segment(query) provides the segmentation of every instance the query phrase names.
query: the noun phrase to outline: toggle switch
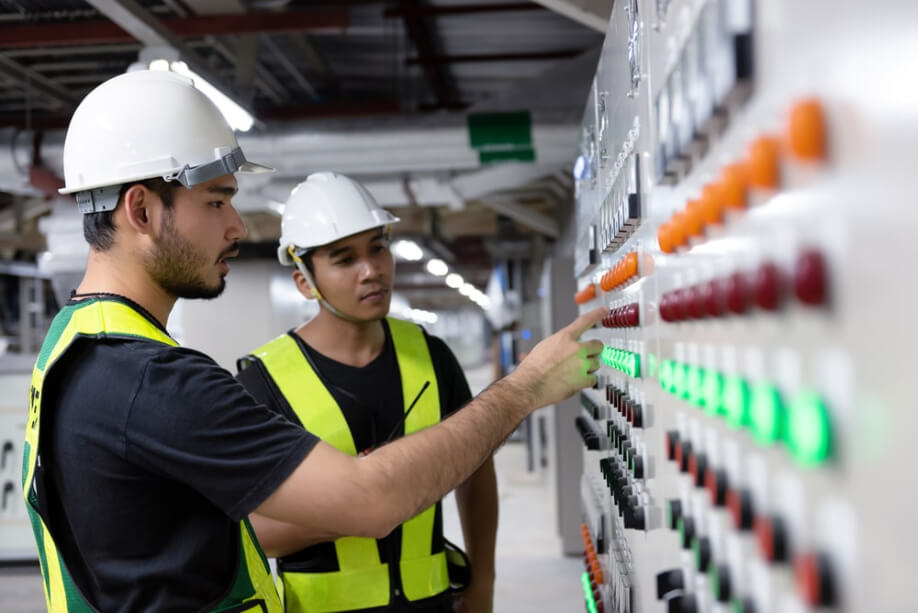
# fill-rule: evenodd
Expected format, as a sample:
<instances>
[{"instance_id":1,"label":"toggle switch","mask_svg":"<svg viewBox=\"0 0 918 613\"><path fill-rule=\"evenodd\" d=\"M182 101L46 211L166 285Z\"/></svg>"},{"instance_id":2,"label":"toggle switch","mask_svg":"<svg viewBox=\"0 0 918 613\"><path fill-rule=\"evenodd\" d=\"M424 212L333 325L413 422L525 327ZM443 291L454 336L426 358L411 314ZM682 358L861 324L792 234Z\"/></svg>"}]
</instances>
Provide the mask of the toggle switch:
<instances>
[{"instance_id":1,"label":"toggle switch","mask_svg":"<svg viewBox=\"0 0 918 613\"><path fill-rule=\"evenodd\" d=\"M727 481L726 472L722 469L709 468L705 471L705 486L709 493L711 502L716 507L724 506L726 502Z\"/></svg>"},{"instance_id":2,"label":"toggle switch","mask_svg":"<svg viewBox=\"0 0 918 613\"><path fill-rule=\"evenodd\" d=\"M731 597L731 584L729 570L726 565L712 565L708 571L709 583L713 597L719 602L724 603L729 602Z\"/></svg>"},{"instance_id":3,"label":"toggle switch","mask_svg":"<svg viewBox=\"0 0 918 613\"><path fill-rule=\"evenodd\" d=\"M700 537L693 540L692 549L697 570L703 573L707 573L711 559L711 545L708 537Z\"/></svg>"},{"instance_id":4,"label":"toggle switch","mask_svg":"<svg viewBox=\"0 0 918 613\"><path fill-rule=\"evenodd\" d=\"M746 489L728 489L725 500L728 509L732 518L734 528L741 531L753 528L753 507L751 493Z\"/></svg>"},{"instance_id":5,"label":"toggle switch","mask_svg":"<svg viewBox=\"0 0 918 613\"><path fill-rule=\"evenodd\" d=\"M666 511L666 523L670 530L678 530L678 523L682 516L682 504L680 500L676 499L667 500Z\"/></svg>"},{"instance_id":6,"label":"toggle switch","mask_svg":"<svg viewBox=\"0 0 918 613\"><path fill-rule=\"evenodd\" d=\"M766 560L773 563L782 562L787 562L789 558L788 536L784 522L779 516L774 515L770 517L758 517L755 521L755 532L761 553Z\"/></svg>"},{"instance_id":7,"label":"toggle switch","mask_svg":"<svg viewBox=\"0 0 918 613\"><path fill-rule=\"evenodd\" d=\"M835 588L828 558L822 554L812 553L804 553L796 557L794 561L794 572L797 585L804 602L811 607L832 606L836 604Z\"/></svg>"},{"instance_id":8,"label":"toggle switch","mask_svg":"<svg viewBox=\"0 0 918 613\"><path fill-rule=\"evenodd\" d=\"M682 548L688 550L691 548L693 540L695 536L695 523L693 518L684 516L679 519L677 526L680 534Z\"/></svg>"}]
</instances>

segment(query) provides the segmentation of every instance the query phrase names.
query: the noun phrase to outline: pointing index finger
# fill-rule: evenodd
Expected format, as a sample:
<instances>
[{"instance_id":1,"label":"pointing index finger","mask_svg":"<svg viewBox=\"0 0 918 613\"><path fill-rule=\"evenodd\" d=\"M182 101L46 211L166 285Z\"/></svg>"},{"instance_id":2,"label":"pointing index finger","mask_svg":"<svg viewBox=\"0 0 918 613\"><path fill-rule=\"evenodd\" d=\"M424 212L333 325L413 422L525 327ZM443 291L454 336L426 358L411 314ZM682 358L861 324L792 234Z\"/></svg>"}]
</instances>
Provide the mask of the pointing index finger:
<instances>
[{"instance_id":1,"label":"pointing index finger","mask_svg":"<svg viewBox=\"0 0 918 613\"><path fill-rule=\"evenodd\" d=\"M605 307L599 307L581 315L564 329L576 340L588 329L592 327L601 320L608 311Z\"/></svg>"}]
</instances>

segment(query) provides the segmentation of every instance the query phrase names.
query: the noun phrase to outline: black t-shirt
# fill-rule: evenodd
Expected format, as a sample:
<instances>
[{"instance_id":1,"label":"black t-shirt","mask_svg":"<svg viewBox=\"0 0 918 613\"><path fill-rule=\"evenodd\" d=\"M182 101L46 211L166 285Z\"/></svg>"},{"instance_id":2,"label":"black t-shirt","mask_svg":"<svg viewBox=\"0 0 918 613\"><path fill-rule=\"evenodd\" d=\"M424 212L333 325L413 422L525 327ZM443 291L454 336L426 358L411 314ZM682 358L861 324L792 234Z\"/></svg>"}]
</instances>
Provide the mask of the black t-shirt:
<instances>
[{"instance_id":1,"label":"black t-shirt","mask_svg":"<svg viewBox=\"0 0 918 613\"><path fill-rule=\"evenodd\" d=\"M404 404L401 378L388 324L384 321L385 343L379 356L363 367L353 367L328 358L311 347L292 331L288 333L306 354L340 408L350 428L357 450L382 445L394 431L391 441L404 435ZM460 365L447 345L439 338L425 333L437 382L442 420L471 400L470 389ZM299 424L299 420L286 400L273 383L262 363L257 361L237 374L237 378L254 397L274 411ZM284 558L283 565L290 569L301 568L317 572L338 570L317 566L317 558L334 560L334 544L324 543ZM451 606L441 598L425 602L411 603L395 598L388 608L381 609L390 613L423 609L430 611L451 611ZM381 561L398 563L401 531L398 527L388 538L378 540ZM442 514L438 503L435 517L433 553L442 552ZM409 404L422 388L410 392Z\"/></svg>"},{"instance_id":2,"label":"black t-shirt","mask_svg":"<svg viewBox=\"0 0 918 613\"><path fill-rule=\"evenodd\" d=\"M315 445L317 438L262 406L226 371L201 352L142 340L97 340L79 339L52 369L44 387L42 406L41 461L50 474L46 495L50 529L80 591L101 611L196 611L219 600L230 586L236 569L239 522L262 503L292 472Z\"/></svg>"}]
</instances>

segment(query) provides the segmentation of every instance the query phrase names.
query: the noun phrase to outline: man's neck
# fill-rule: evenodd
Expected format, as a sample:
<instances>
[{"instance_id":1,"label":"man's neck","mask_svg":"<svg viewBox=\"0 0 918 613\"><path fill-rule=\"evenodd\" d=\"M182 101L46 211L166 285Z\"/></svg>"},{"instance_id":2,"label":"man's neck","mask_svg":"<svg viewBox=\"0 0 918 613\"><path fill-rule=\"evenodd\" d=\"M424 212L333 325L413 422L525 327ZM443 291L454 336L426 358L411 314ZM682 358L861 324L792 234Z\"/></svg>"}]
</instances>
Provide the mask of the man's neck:
<instances>
[{"instance_id":1,"label":"man's neck","mask_svg":"<svg viewBox=\"0 0 918 613\"><path fill-rule=\"evenodd\" d=\"M76 289L77 294L92 294L101 293L116 294L130 299L145 309L165 328L176 299L152 281L145 270L137 270L124 258L118 258L114 253L100 252L91 249L86 271L80 284Z\"/></svg>"},{"instance_id":2,"label":"man's neck","mask_svg":"<svg viewBox=\"0 0 918 613\"><path fill-rule=\"evenodd\" d=\"M296 333L313 348L322 354L338 362L356 367L363 367L373 361L382 351L385 341L385 332L381 321L355 322L345 320L331 313L326 308L321 308L317 316L297 329Z\"/></svg>"}]
</instances>

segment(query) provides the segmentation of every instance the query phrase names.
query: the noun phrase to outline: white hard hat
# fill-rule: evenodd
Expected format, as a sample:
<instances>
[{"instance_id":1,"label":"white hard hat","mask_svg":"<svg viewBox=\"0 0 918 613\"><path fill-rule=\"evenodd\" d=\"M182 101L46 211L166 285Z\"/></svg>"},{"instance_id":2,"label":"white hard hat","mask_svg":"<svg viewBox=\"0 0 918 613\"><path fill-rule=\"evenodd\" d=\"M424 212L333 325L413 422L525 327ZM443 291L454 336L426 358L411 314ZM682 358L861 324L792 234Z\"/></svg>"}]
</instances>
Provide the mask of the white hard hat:
<instances>
[{"instance_id":1,"label":"white hard hat","mask_svg":"<svg viewBox=\"0 0 918 613\"><path fill-rule=\"evenodd\" d=\"M318 172L310 175L292 190L283 211L278 259L284 265L295 264L288 251L290 247L302 250L308 250L374 228L385 226L400 221L397 217L382 209L366 188L359 183L345 176L332 172Z\"/></svg>"},{"instance_id":2,"label":"white hard hat","mask_svg":"<svg viewBox=\"0 0 918 613\"><path fill-rule=\"evenodd\" d=\"M74 113L67 131L63 155L65 186L59 193L76 195L80 210L86 213L115 209L120 187L129 182L158 177L190 187L232 172L270 172L272 168L246 161L233 131L215 104L193 85L192 79L171 72L144 70L121 74L99 85L84 98Z\"/></svg>"}]
</instances>

